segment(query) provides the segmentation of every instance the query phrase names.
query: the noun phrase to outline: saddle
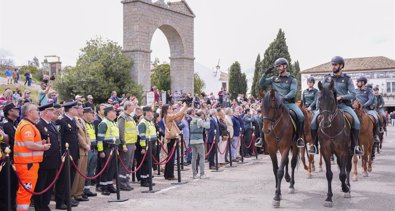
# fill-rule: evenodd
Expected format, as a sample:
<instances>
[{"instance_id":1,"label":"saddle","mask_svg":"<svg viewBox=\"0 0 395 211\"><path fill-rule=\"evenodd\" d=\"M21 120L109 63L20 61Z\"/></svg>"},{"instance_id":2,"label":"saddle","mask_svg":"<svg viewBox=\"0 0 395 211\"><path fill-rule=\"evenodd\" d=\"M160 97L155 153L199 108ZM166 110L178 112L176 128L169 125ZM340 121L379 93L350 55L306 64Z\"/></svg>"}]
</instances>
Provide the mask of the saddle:
<instances>
[{"instance_id":1,"label":"saddle","mask_svg":"<svg viewBox=\"0 0 395 211\"><path fill-rule=\"evenodd\" d=\"M291 119L291 121L295 132L296 130L297 132L297 124L296 124L298 121L296 114L293 110L289 110L290 112L289 111Z\"/></svg>"},{"instance_id":2,"label":"saddle","mask_svg":"<svg viewBox=\"0 0 395 211\"><path fill-rule=\"evenodd\" d=\"M353 120L352 116L348 113L346 112L342 112L345 119L350 128L351 128L354 120Z\"/></svg>"}]
</instances>

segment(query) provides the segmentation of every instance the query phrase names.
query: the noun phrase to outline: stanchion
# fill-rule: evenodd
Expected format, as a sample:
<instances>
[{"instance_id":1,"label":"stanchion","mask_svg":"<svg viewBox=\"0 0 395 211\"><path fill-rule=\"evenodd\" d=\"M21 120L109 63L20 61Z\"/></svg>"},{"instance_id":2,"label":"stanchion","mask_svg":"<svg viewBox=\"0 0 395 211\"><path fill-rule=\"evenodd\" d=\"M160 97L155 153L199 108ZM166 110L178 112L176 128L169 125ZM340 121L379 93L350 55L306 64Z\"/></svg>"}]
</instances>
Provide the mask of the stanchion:
<instances>
[{"instance_id":1,"label":"stanchion","mask_svg":"<svg viewBox=\"0 0 395 211\"><path fill-rule=\"evenodd\" d=\"M71 211L71 183L70 166L70 158L69 149L69 145L66 141L65 145L66 149L66 167L65 165L66 171L66 202L67 210L70 211Z\"/></svg>"},{"instance_id":2,"label":"stanchion","mask_svg":"<svg viewBox=\"0 0 395 211\"><path fill-rule=\"evenodd\" d=\"M6 172L7 194L7 210L12 210L11 207L11 178L10 173L11 169L10 156L11 151L9 147L8 146L5 150L6 156Z\"/></svg>"},{"instance_id":3,"label":"stanchion","mask_svg":"<svg viewBox=\"0 0 395 211\"><path fill-rule=\"evenodd\" d=\"M160 150L161 152L160 144L160 140L158 135L157 138L158 136L157 145L157 154L156 158L159 162L160 158ZM161 175L160 172L160 164L158 161L157 168L157 175Z\"/></svg>"},{"instance_id":4,"label":"stanchion","mask_svg":"<svg viewBox=\"0 0 395 211\"><path fill-rule=\"evenodd\" d=\"M132 183L136 183L136 179L135 166L135 160L133 157L132 166Z\"/></svg>"},{"instance_id":5,"label":"stanchion","mask_svg":"<svg viewBox=\"0 0 395 211\"><path fill-rule=\"evenodd\" d=\"M241 163L239 164L244 164L244 152L245 154L244 150L245 144L244 135L242 134L242 130L240 130L240 144L241 154L240 152L241 156Z\"/></svg>"},{"instance_id":6,"label":"stanchion","mask_svg":"<svg viewBox=\"0 0 395 211\"><path fill-rule=\"evenodd\" d=\"M252 140L253 143L252 144L253 150L255 154L256 160L258 159L258 155L257 148L255 145L256 141L255 139L255 135L251 136L253 137ZM253 128L253 131L255 131L255 128Z\"/></svg>"},{"instance_id":7,"label":"stanchion","mask_svg":"<svg viewBox=\"0 0 395 211\"><path fill-rule=\"evenodd\" d=\"M181 153L181 159L180 157L181 161L181 169L183 172L184 168L184 142L183 135L182 131L180 135L181 141L181 151L180 155Z\"/></svg>"},{"instance_id":8,"label":"stanchion","mask_svg":"<svg viewBox=\"0 0 395 211\"><path fill-rule=\"evenodd\" d=\"M170 183L173 185L180 185L188 183L186 182L181 182L181 174L180 161L179 142L180 141L176 140L176 148L177 162L177 166L178 182L176 183Z\"/></svg>"},{"instance_id":9,"label":"stanchion","mask_svg":"<svg viewBox=\"0 0 395 211\"><path fill-rule=\"evenodd\" d=\"M215 170L210 171L212 172L221 172L224 170L219 170L218 163L218 141L219 141L216 134L216 130L214 130L214 138L215 136L214 145L216 146L214 146L216 150L215 151Z\"/></svg>"},{"instance_id":10,"label":"stanchion","mask_svg":"<svg viewBox=\"0 0 395 211\"><path fill-rule=\"evenodd\" d=\"M115 156L114 155L112 159L115 159L115 163L116 177L116 181L117 199L115 200L110 200L107 202L124 202L128 200L128 198L124 199L120 199L120 191L119 174L118 158L119 154L118 149L118 143L117 145L116 140L114 136L113 140Z\"/></svg>"},{"instance_id":11,"label":"stanchion","mask_svg":"<svg viewBox=\"0 0 395 211\"><path fill-rule=\"evenodd\" d=\"M149 137L148 144L148 150L146 150L147 155L147 159L149 172L149 179L150 177L149 186L149 190L145 191L142 191L142 193L154 193L160 190L153 190L152 181L152 156L151 158L152 150L152 145L151 140Z\"/></svg>"},{"instance_id":12,"label":"stanchion","mask_svg":"<svg viewBox=\"0 0 395 211\"><path fill-rule=\"evenodd\" d=\"M232 140L229 140L232 138L229 138L228 145L229 162L230 165L225 167L228 168L235 167L237 166L233 166L232 155Z\"/></svg>"}]
</instances>

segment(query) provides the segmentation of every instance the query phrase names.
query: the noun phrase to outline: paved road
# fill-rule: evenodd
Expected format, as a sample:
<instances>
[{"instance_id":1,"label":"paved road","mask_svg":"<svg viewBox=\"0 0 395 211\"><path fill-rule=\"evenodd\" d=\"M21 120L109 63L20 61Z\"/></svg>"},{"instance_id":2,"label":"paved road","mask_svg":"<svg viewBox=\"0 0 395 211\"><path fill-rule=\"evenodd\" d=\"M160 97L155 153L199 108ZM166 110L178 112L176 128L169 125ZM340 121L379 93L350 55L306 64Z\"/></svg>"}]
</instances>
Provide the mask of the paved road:
<instances>
[{"instance_id":1,"label":"paved road","mask_svg":"<svg viewBox=\"0 0 395 211\"><path fill-rule=\"evenodd\" d=\"M145 194L141 193L142 188L133 183L135 190L128 192L121 192L121 198L129 198L128 202L118 203L108 203L108 199L115 199L115 194L108 197L100 196L93 198L88 202L82 202L75 210L98 210L172 210L255 210L273 210L272 201L275 184L269 157L261 155L259 159L247 159L247 164L239 164L234 168L224 168L224 172L216 173L208 171L210 178L205 180L192 180L190 170L182 172L183 178L187 184L177 186L172 185L161 176L156 176L153 181L158 184L153 188L160 191L153 194ZM389 127L382 153L376 157L373 167L373 172L367 177L360 176L358 182L351 182L352 198L346 199L341 191L337 167L333 166L334 175L333 184L334 201L333 208L323 208L323 202L326 196L327 184L324 172L315 172L312 179L307 179L306 174L300 164L296 174L295 194L287 194L288 183L283 183L283 197L280 210L324 210L328 209L337 210L395 210L395 127Z\"/></svg>"}]
</instances>

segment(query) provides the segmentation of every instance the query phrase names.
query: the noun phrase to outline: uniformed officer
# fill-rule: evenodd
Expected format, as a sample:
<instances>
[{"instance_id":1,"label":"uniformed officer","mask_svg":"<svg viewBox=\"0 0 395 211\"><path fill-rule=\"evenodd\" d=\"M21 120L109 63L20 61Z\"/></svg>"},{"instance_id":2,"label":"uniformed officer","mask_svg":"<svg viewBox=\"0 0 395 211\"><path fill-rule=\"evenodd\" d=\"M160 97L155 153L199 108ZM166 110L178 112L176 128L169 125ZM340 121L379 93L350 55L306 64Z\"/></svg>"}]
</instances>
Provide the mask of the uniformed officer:
<instances>
[{"instance_id":1,"label":"uniformed officer","mask_svg":"<svg viewBox=\"0 0 395 211\"><path fill-rule=\"evenodd\" d=\"M383 125L386 125L386 116L384 110L384 106L385 102L383 97L382 96L379 92L379 87L377 86L373 89L374 91L374 93L376 105L376 109L378 113L384 117L383 120L384 121L380 123ZM383 130L381 127L380 130Z\"/></svg>"},{"instance_id":2,"label":"uniformed officer","mask_svg":"<svg viewBox=\"0 0 395 211\"><path fill-rule=\"evenodd\" d=\"M103 165L105 164L110 155L111 150L114 149L115 145L119 143L119 129L115 121L116 119L116 112L113 106L109 105L104 108L104 114L105 116L101 122L98 127L97 144L98 151L101 161ZM111 160L101 176L100 181L101 190L103 195L109 195L117 192L113 185L113 179L116 173L115 159L116 159L117 154L114 150Z\"/></svg>"},{"instance_id":3,"label":"uniformed officer","mask_svg":"<svg viewBox=\"0 0 395 211\"><path fill-rule=\"evenodd\" d=\"M344 59L340 56L336 56L331 59L332 71L334 73L325 76L322 83L330 83L332 79L334 82L334 88L337 94L337 106L341 111L349 113L353 117L352 133L351 137L352 139L351 150L357 155L362 155L362 152L359 146L359 138L360 122L357 116L351 106L351 101L355 99L356 91L352 79L346 74L341 72L345 65ZM313 139L316 145L318 145L318 140L317 131L318 127L317 122L317 117L319 113L318 111L314 116L311 125L311 131ZM318 153L318 150L315 150L315 153Z\"/></svg>"},{"instance_id":4,"label":"uniformed officer","mask_svg":"<svg viewBox=\"0 0 395 211\"><path fill-rule=\"evenodd\" d=\"M356 98L361 104L367 114L372 116L375 118L376 124L375 124L373 129L374 135L374 139L376 143L380 142L379 135L379 128L381 127L379 119L378 114L375 109L375 104L374 106L375 98L372 89L366 87L367 82L367 78L363 76L362 76L357 79L357 85L358 89L356 91Z\"/></svg>"},{"instance_id":5,"label":"uniformed officer","mask_svg":"<svg viewBox=\"0 0 395 211\"><path fill-rule=\"evenodd\" d=\"M314 77L310 77L307 79L307 83L308 87L307 89L303 91L302 98L304 105L307 109L311 111L315 111L316 109L316 105L318 89L314 88L315 81Z\"/></svg>"},{"instance_id":6,"label":"uniformed officer","mask_svg":"<svg viewBox=\"0 0 395 211\"><path fill-rule=\"evenodd\" d=\"M61 145L62 155L66 150L66 143L70 144L69 145L69 153L75 163L78 163L79 155L78 130L76 122L74 117L78 115L78 110L79 106L76 101L71 101L63 104L64 109L64 113L63 117L56 122L59 128L60 135L61 139ZM65 209L68 200L71 193L67 193L67 187L66 189L67 182L66 167L64 167L60 175L55 187L56 192L55 197L56 205L56 209ZM70 175L71 185L73 183L76 171L71 164L70 166ZM70 205L73 206L78 206L79 202L71 198Z\"/></svg>"},{"instance_id":7,"label":"uniformed officer","mask_svg":"<svg viewBox=\"0 0 395 211\"><path fill-rule=\"evenodd\" d=\"M132 168L132 163L134 160L134 153L136 148L137 136L137 125L135 121L131 115L135 108L134 102L126 101L124 104L124 112L121 113L118 119L118 124L120 132L120 141L122 146L120 150L120 156L123 162L128 168ZM134 189L129 185L129 175L124 168L120 168L119 172L120 182L120 189L126 191L130 191Z\"/></svg>"},{"instance_id":8,"label":"uniformed officer","mask_svg":"<svg viewBox=\"0 0 395 211\"><path fill-rule=\"evenodd\" d=\"M269 85L271 85L273 89L277 91L277 92L283 100L284 105L289 109L295 112L298 121L297 128L297 132L298 138L297 143L298 147L304 147L304 141L302 137L304 122L304 117L303 113L297 105L295 105L295 98L297 90L297 81L294 76L291 75L288 71L289 66L288 61L284 58L279 58L275 61L274 66L277 70L279 75L277 76L267 77L272 72L272 68L265 72L262 76L259 83L262 88L266 87Z\"/></svg>"},{"instance_id":9,"label":"uniformed officer","mask_svg":"<svg viewBox=\"0 0 395 211\"><path fill-rule=\"evenodd\" d=\"M151 107L147 106L143 108L143 114L144 118L142 119L138 125L138 134L140 138L137 146L136 153L136 158L138 162L138 166L142 161L142 159L145 153L147 153L147 146L152 148L153 144L157 141L157 136L155 126L153 122L152 123L153 117L153 112ZM151 182L152 178L149 177L149 160L145 159L142 167L140 170L141 186L145 187L149 187L149 183ZM153 182L152 185L156 185Z\"/></svg>"},{"instance_id":10,"label":"uniformed officer","mask_svg":"<svg viewBox=\"0 0 395 211\"><path fill-rule=\"evenodd\" d=\"M44 152L44 157L43 162L40 163L40 169L39 167L37 186L36 184L35 192L40 192L46 188L52 183L55 178L59 165L60 167L61 159L60 134L53 123L53 121L56 121L57 117L54 113L55 109L60 107L59 105L52 103L38 107L41 117L37 126L43 140L46 140L47 143L51 143L49 150ZM50 211L49 205L51 197L52 192L52 188L41 195L34 196L34 206L36 211Z\"/></svg>"}]
</instances>

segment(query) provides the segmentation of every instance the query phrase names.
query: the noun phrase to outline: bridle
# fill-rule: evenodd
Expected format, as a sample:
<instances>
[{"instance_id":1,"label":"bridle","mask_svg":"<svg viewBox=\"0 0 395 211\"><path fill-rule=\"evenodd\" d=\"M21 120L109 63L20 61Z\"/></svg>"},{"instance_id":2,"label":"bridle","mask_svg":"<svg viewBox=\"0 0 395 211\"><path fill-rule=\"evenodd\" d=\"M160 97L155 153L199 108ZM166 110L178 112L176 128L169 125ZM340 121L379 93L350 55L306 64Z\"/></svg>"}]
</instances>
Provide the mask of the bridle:
<instances>
[{"instance_id":1,"label":"bridle","mask_svg":"<svg viewBox=\"0 0 395 211\"><path fill-rule=\"evenodd\" d=\"M271 129L268 133L263 130L261 131L265 134L268 135L272 134L275 137L276 141L279 141L281 137L277 136L274 129L279 123L283 116L283 112L279 112L282 114L276 119L278 120L274 119L277 112L276 111L282 109L279 106L275 107L271 106L270 108L275 110L273 113L272 117L263 116L262 118L263 122L265 121L269 121L271 124Z\"/></svg>"},{"instance_id":2,"label":"bridle","mask_svg":"<svg viewBox=\"0 0 395 211\"><path fill-rule=\"evenodd\" d=\"M330 139L334 140L334 138L335 138L343 133L346 128L345 120L343 118L342 124L343 122L343 126L342 128L336 135L332 136L325 132L325 129L331 128L334 120L341 112L340 111L336 106L333 111L328 110L324 110L319 113L319 115L327 113L329 113L329 125L324 127L322 123L323 123L322 119L319 124L320 130L322 133Z\"/></svg>"}]
</instances>

